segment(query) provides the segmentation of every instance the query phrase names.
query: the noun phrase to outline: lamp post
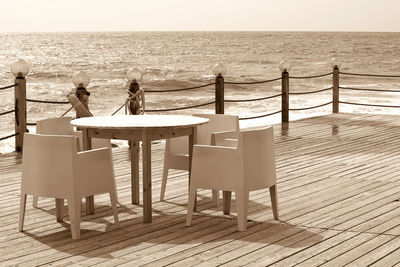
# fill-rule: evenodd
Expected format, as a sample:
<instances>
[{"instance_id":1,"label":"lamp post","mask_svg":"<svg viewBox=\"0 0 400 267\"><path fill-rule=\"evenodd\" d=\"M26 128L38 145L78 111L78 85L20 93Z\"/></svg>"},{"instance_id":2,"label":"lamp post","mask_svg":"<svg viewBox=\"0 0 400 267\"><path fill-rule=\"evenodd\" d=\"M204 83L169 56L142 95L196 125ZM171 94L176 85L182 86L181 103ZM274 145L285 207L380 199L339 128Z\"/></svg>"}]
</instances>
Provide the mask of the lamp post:
<instances>
[{"instance_id":1,"label":"lamp post","mask_svg":"<svg viewBox=\"0 0 400 267\"><path fill-rule=\"evenodd\" d=\"M330 61L330 64L333 69L333 81L332 88L332 112L335 113L339 113L339 64L338 64L336 59L334 58L333 57Z\"/></svg>"},{"instance_id":2,"label":"lamp post","mask_svg":"<svg viewBox=\"0 0 400 267\"><path fill-rule=\"evenodd\" d=\"M26 121L26 80L25 78L29 71L29 64L24 60L20 59L12 64L11 65L11 71L15 78L15 82L16 86L14 87L15 109L15 134L16 132L15 141L15 148L17 152L22 151L23 147L23 140L24 132L27 132Z\"/></svg>"},{"instance_id":3,"label":"lamp post","mask_svg":"<svg viewBox=\"0 0 400 267\"><path fill-rule=\"evenodd\" d=\"M224 114L224 76L227 72L227 68L222 64L218 63L214 65L213 70L212 70L214 75L216 76L215 81L215 113L218 114Z\"/></svg>"},{"instance_id":4,"label":"lamp post","mask_svg":"<svg viewBox=\"0 0 400 267\"><path fill-rule=\"evenodd\" d=\"M281 120L283 122L288 122L289 120L289 72L291 68L291 66L289 62L285 60L282 60L279 65L279 68L281 72L282 77L281 86L281 91L282 95L281 102L282 115Z\"/></svg>"},{"instance_id":5,"label":"lamp post","mask_svg":"<svg viewBox=\"0 0 400 267\"><path fill-rule=\"evenodd\" d=\"M72 81L76 88L75 94L84 107L89 111L88 103L89 101L90 92L87 91L86 88L89 84L90 80L90 78L85 72L81 71L74 75ZM76 116L77 118L81 117L77 111Z\"/></svg>"}]
</instances>

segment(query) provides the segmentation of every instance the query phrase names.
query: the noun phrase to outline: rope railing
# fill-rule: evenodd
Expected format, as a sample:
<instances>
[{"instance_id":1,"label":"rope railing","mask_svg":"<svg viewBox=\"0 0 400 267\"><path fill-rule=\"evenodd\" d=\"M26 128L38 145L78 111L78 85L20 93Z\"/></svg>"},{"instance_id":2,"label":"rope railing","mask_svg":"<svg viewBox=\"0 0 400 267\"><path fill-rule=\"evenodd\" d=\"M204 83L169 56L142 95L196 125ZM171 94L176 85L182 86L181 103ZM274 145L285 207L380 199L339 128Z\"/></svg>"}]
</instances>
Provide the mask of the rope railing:
<instances>
[{"instance_id":1,"label":"rope railing","mask_svg":"<svg viewBox=\"0 0 400 267\"><path fill-rule=\"evenodd\" d=\"M323 77L328 76L333 74L333 72L331 72L329 73L316 75L308 76L290 76L290 78L295 79L310 79Z\"/></svg>"},{"instance_id":2,"label":"rope railing","mask_svg":"<svg viewBox=\"0 0 400 267\"><path fill-rule=\"evenodd\" d=\"M13 109L15 110L11 110L0 113L0 116L15 112L17 110Z\"/></svg>"},{"instance_id":3,"label":"rope railing","mask_svg":"<svg viewBox=\"0 0 400 267\"><path fill-rule=\"evenodd\" d=\"M226 84L237 85L241 85L256 84L267 83L275 81L280 80L283 78L279 77L277 78L276 78L268 80L259 81L247 82L223 82Z\"/></svg>"},{"instance_id":4,"label":"rope railing","mask_svg":"<svg viewBox=\"0 0 400 267\"><path fill-rule=\"evenodd\" d=\"M25 124L28 126L33 126L37 125L37 123L33 123L32 121L32 123L28 122Z\"/></svg>"},{"instance_id":5,"label":"rope railing","mask_svg":"<svg viewBox=\"0 0 400 267\"><path fill-rule=\"evenodd\" d=\"M13 134L3 137L0 138L0 141L13 137L18 135L20 133L17 133Z\"/></svg>"},{"instance_id":6,"label":"rope railing","mask_svg":"<svg viewBox=\"0 0 400 267\"><path fill-rule=\"evenodd\" d=\"M71 106L68 110L63 113L60 117L64 117L68 112L72 110L73 107Z\"/></svg>"},{"instance_id":7,"label":"rope railing","mask_svg":"<svg viewBox=\"0 0 400 267\"><path fill-rule=\"evenodd\" d=\"M71 102L67 101L58 101L42 100L26 99L27 102L41 103L52 104L68 104Z\"/></svg>"},{"instance_id":8,"label":"rope railing","mask_svg":"<svg viewBox=\"0 0 400 267\"><path fill-rule=\"evenodd\" d=\"M332 90L333 88L334 87L329 87L327 88L322 89L318 90L305 92L289 92L289 95L299 95L310 94L317 93L325 91Z\"/></svg>"},{"instance_id":9,"label":"rope railing","mask_svg":"<svg viewBox=\"0 0 400 267\"><path fill-rule=\"evenodd\" d=\"M309 107L303 108L289 109L289 111L300 111L313 109L325 106L333 103L333 101L331 101L320 105Z\"/></svg>"},{"instance_id":10,"label":"rope railing","mask_svg":"<svg viewBox=\"0 0 400 267\"><path fill-rule=\"evenodd\" d=\"M269 99L277 97L282 96L282 94L277 94L275 95L274 95L266 97L257 98L249 99L225 99L224 102L235 103L243 102L247 102L263 100Z\"/></svg>"},{"instance_id":11,"label":"rope railing","mask_svg":"<svg viewBox=\"0 0 400 267\"><path fill-rule=\"evenodd\" d=\"M145 90L146 93L157 93L170 92L174 92L181 91L192 90L207 87L213 85L215 85L215 82L211 83L198 86L183 88L176 89L158 90Z\"/></svg>"},{"instance_id":12,"label":"rope railing","mask_svg":"<svg viewBox=\"0 0 400 267\"><path fill-rule=\"evenodd\" d=\"M282 110L281 110L274 112L260 115L248 117L240 117L239 120L244 120L253 119L265 117L277 114L282 112Z\"/></svg>"},{"instance_id":13,"label":"rope railing","mask_svg":"<svg viewBox=\"0 0 400 267\"><path fill-rule=\"evenodd\" d=\"M0 87L0 90L3 90L11 88L17 86L15 85L19 85L17 83L15 84L2 87Z\"/></svg>"},{"instance_id":14,"label":"rope railing","mask_svg":"<svg viewBox=\"0 0 400 267\"><path fill-rule=\"evenodd\" d=\"M174 111L187 109L200 107L212 104L215 104L215 101L211 101L213 102L209 102L201 104L189 106L183 107L174 108L164 109L146 109L146 112L159 112Z\"/></svg>"},{"instance_id":15,"label":"rope railing","mask_svg":"<svg viewBox=\"0 0 400 267\"><path fill-rule=\"evenodd\" d=\"M357 76L374 77L391 78L400 78L400 75L386 75L370 74L353 73L345 72L339 72L340 74L345 75Z\"/></svg>"},{"instance_id":16,"label":"rope railing","mask_svg":"<svg viewBox=\"0 0 400 267\"><path fill-rule=\"evenodd\" d=\"M383 89L378 89L362 88L347 87L343 87L339 86L340 89L351 90L369 91L382 92L400 92L400 90Z\"/></svg>"},{"instance_id":17,"label":"rope railing","mask_svg":"<svg viewBox=\"0 0 400 267\"><path fill-rule=\"evenodd\" d=\"M379 107L396 108L400 108L400 106L394 105L382 105L374 104L362 103L358 103L343 101L339 101L339 103L344 104L354 105L367 106Z\"/></svg>"},{"instance_id":18,"label":"rope railing","mask_svg":"<svg viewBox=\"0 0 400 267\"><path fill-rule=\"evenodd\" d=\"M121 106L115 111L110 115L113 116L125 106L125 104L124 104Z\"/></svg>"}]
</instances>

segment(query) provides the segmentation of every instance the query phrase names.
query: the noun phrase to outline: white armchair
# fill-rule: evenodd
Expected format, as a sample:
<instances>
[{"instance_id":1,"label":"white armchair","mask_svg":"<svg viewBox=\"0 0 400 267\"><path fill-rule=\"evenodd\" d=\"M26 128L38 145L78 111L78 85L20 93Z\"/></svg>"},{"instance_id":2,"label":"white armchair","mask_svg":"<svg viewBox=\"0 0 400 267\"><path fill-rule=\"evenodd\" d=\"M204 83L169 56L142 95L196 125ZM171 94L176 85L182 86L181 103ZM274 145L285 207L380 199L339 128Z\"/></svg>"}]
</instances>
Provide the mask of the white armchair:
<instances>
[{"instance_id":1,"label":"white armchair","mask_svg":"<svg viewBox=\"0 0 400 267\"><path fill-rule=\"evenodd\" d=\"M239 121L237 116L220 114L194 114L193 116L208 118L210 120L208 123L197 126L197 140L196 144L213 145L219 135L226 137L237 138L239 127ZM167 178L169 169L189 170L189 165L188 138L185 136L175 138L167 139L165 149L163 173L160 197L160 201L164 200ZM214 202L218 205L219 201L218 191L214 190L213 195Z\"/></svg>"},{"instance_id":2,"label":"white armchair","mask_svg":"<svg viewBox=\"0 0 400 267\"><path fill-rule=\"evenodd\" d=\"M83 144L82 141L82 132L74 130L74 128L71 123L72 117L59 117L55 118L50 118L37 121L36 129L36 133L40 134L57 135L69 135L78 137L79 141L78 146L78 151L82 151ZM111 148L111 143L109 139L105 139L93 138L92 143L92 148L98 148L107 147ZM33 201L32 205L37 208L38 202L38 197L33 195ZM58 200L60 204L63 200Z\"/></svg>"},{"instance_id":3,"label":"white armchair","mask_svg":"<svg viewBox=\"0 0 400 267\"><path fill-rule=\"evenodd\" d=\"M245 231L247 228L248 200L250 191L266 188L269 188L274 219L278 219L275 160L273 129L272 127L264 127L264 128L241 130L239 134L236 148L231 147L200 145L194 145L188 211L186 225L190 227L192 218L197 188L230 191L235 192L237 210L238 224L239 231Z\"/></svg>"},{"instance_id":4,"label":"white armchair","mask_svg":"<svg viewBox=\"0 0 400 267\"><path fill-rule=\"evenodd\" d=\"M72 136L56 135L45 135L24 133L24 146L22 162L21 195L20 210L19 231L23 230L26 202L26 198L28 194L37 196L53 198L60 200L68 199L68 207L72 237L74 239L79 239L80 233L81 198L84 197L102 193L109 193L115 223L118 224L118 217L116 204L117 197L112 156L110 148L103 148L77 153L77 138ZM63 205L56 205L57 215L57 220L61 222L63 215Z\"/></svg>"}]
</instances>

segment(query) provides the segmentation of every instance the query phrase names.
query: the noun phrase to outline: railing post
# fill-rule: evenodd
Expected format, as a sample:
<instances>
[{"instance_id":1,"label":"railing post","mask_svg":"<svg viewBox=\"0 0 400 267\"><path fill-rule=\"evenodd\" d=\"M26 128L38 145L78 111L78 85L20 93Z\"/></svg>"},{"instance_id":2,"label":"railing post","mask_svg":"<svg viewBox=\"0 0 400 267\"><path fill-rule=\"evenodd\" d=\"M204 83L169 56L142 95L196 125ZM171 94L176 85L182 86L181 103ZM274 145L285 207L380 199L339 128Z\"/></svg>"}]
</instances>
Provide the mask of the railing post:
<instances>
[{"instance_id":1,"label":"railing post","mask_svg":"<svg viewBox=\"0 0 400 267\"><path fill-rule=\"evenodd\" d=\"M18 133L15 137L15 148L17 152L22 151L23 147L23 141L24 133L27 132L26 115L26 81L25 77L21 77L17 76L15 80L15 84L18 84L14 87L15 109L15 133Z\"/></svg>"},{"instance_id":2,"label":"railing post","mask_svg":"<svg viewBox=\"0 0 400 267\"><path fill-rule=\"evenodd\" d=\"M333 75L332 96L333 97L332 102L332 112L335 113L339 113L339 68L336 64L333 69Z\"/></svg>"},{"instance_id":3,"label":"railing post","mask_svg":"<svg viewBox=\"0 0 400 267\"><path fill-rule=\"evenodd\" d=\"M281 82L282 94L281 98L282 110L282 114L281 121L284 122L288 122L289 120L289 74L287 70L285 68L282 73L282 78Z\"/></svg>"},{"instance_id":4,"label":"railing post","mask_svg":"<svg viewBox=\"0 0 400 267\"><path fill-rule=\"evenodd\" d=\"M137 103L133 100L134 101L130 101L128 105L129 105L129 110L132 115L136 115L140 114L140 106L136 104ZM134 95L140 90L140 86L139 85L136 81L130 83L129 90L128 90L130 94L128 95Z\"/></svg>"},{"instance_id":5,"label":"railing post","mask_svg":"<svg viewBox=\"0 0 400 267\"><path fill-rule=\"evenodd\" d=\"M84 72L80 70L73 78L73 82L76 87L75 95L76 95L78 99L86 109L89 113L89 107L88 105L90 93L86 89L90 81L90 77ZM81 117L81 113L76 110L76 117L79 118Z\"/></svg>"},{"instance_id":6,"label":"railing post","mask_svg":"<svg viewBox=\"0 0 400 267\"><path fill-rule=\"evenodd\" d=\"M17 152L23 151L23 143L24 133L27 132L26 113L26 80L25 78L29 71L29 66L27 62L23 60L19 59L18 61L11 64L11 71L15 78L14 97L15 103L14 101L15 107L15 148Z\"/></svg>"},{"instance_id":7,"label":"railing post","mask_svg":"<svg viewBox=\"0 0 400 267\"><path fill-rule=\"evenodd\" d=\"M77 87L75 93L76 95L79 100L85 108L89 111L89 107L88 104L89 100L90 92L87 91L85 87ZM76 112L76 117L79 118L81 117L80 113Z\"/></svg>"},{"instance_id":8,"label":"railing post","mask_svg":"<svg viewBox=\"0 0 400 267\"><path fill-rule=\"evenodd\" d=\"M215 113L218 114L224 114L224 77L220 74L219 73L216 77L215 82Z\"/></svg>"}]
</instances>

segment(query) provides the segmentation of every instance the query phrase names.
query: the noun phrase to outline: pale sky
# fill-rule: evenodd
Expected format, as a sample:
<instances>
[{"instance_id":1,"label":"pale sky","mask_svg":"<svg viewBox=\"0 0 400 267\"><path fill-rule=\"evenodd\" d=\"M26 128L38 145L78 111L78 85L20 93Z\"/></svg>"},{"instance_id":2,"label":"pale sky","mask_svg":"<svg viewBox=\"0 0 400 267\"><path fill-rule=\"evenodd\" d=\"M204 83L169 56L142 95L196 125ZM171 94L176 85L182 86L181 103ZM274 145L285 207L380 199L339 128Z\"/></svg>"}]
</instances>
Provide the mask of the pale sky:
<instances>
[{"instance_id":1,"label":"pale sky","mask_svg":"<svg viewBox=\"0 0 400 267\"><path fill-rule=\"evenodd\" d=\"M389 31L400 32L400 0L139 0L0 0L0 32L37 32L60 31Z\"/></svg>"}]
</instances>

